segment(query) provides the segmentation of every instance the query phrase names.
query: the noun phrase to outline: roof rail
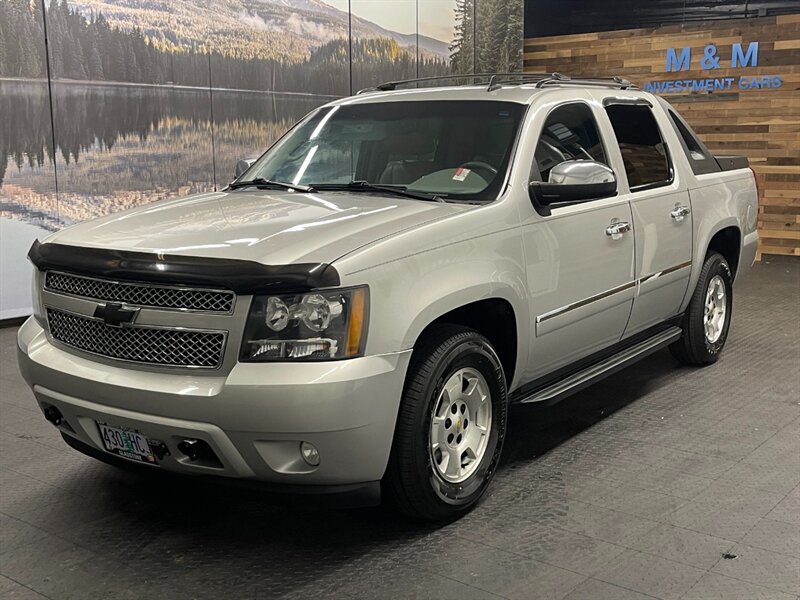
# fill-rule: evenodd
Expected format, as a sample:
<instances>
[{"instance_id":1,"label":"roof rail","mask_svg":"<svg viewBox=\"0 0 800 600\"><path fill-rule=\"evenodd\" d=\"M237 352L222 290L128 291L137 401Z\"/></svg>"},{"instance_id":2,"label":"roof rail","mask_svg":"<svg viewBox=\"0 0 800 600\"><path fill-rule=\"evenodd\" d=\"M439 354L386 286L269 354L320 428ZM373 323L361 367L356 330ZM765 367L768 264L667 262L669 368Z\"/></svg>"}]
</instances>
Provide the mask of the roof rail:
<instances>
[{"instance_id":1,"label":"roof rail","mask_svg":"<svg viewBox=\"0 0 800 600\"><path fill-rule=\"evenodd\" d=\"M391 91L397 89L397 86L409 84L451 80L473 80L472 82L466 81L466 85L472 84L477 85L476 79L488 79L487 91L493 91L504 85L520 85L534 83L538 89L550 86L567 85L607 87L619 89L639 89L629 81L619 76L607 77L579 77L575 78L559 73L539 73L517 72L515 73L484 73L439 75L403 80L385 82L372 87L362 89L358 91L356 95L373 91Z\"/></svg>"},{"instance_id":2,"label":"roof rail","mask_svg":"<svg viewBox=\"0 0 800 600\"><path fill-rule=\"evenodd\" d=\"M571 85L586 86L609 87L620 89L639 89L629 81L619 76L605 77L581 77L573 78L569 76L558 73L553 73L551 77L546 78L539 80L536 84L536 88L542 88L553 85Z\"/></svg>"},{"instance_id":3,"label":"roof rail","mask_svg":"<svg viewBox=\"0 0 800 600\"><path fill-rule=\"evenodd\" d=\"M356 94L360 94L372 91L389 91L394 90L400 85L447 80L475 79L512 78L526 80L519 83L530 83L552 77L552 73L533 73L518 72L514 73L483 73L461 74L448 74L385 82L372 87L361 89Z\"/></svg>"}]
</instances>

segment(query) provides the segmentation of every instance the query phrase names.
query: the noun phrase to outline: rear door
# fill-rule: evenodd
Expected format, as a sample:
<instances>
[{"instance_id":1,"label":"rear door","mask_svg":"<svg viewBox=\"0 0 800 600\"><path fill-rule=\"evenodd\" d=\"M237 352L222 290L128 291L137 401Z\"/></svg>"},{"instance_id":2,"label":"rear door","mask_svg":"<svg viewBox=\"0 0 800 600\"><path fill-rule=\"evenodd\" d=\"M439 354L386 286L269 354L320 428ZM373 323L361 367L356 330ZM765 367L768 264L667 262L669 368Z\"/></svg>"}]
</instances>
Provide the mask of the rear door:
<instances>
[{"instance_id":1,"label":"rear door","mask_svg":"<svg viewBox=\"0 0 800 600\"><path fill-rule=\"evenodd\" d=\"M530 202L522 202L522 236L526 261L532 340L530 358L523 380L530 381L613 344L621 338L630 314L635 288L633 280L634 240L632 231L611 235L606 229L615 224L631 224L632 214L625 194L612 197L589 200L569 206L553 207L550 215L539 213ZM586 92L586 100L574 101L583 91L569 90L569 102L556 102L536 111L530 130L535 141L535 153L531 161L531 180L547 181L550 169L561 162L578 159L592 160L608 164L607 144L599 133L596 116L601 109Z\"/></svg>"},{"instance_id":2,"label":"rear door","mask_svg":"<svg viewBox=\"0 0 800 600\"><path fill-rule=\"evenodd\" d=\"M693 244L691 204L686 181L675 166L671 148L681 150L670 123L665 121L664 111L654 108L647 99L616 91L613 96L604 96L603 103L605 116L601 125L608 136L611 158L618 176L619 190L630 200L635 241L635 264L636 298L625 333L625 338L660 323L677 314L685 294L690 276Z\"/></svg>"}]
</instances>

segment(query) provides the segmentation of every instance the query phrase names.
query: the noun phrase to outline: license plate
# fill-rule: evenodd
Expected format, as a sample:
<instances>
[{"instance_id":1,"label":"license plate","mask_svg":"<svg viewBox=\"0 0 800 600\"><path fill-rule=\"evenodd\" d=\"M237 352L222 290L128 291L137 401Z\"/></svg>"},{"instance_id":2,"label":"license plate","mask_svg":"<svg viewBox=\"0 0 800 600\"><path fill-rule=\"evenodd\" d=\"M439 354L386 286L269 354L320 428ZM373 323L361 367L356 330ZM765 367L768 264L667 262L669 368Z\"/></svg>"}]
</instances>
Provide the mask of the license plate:
<instances>
[{"instance_id":1,"label":"license plate","mask_svg":"<svg viewBox=\"0 0 800 600\"><path fill-rule=\"evenodd\" d=\"M153 464L157 464L156 459L149 445L145 436L134 430L112 427L98 421L97 423L105 449L109 452L128 459Z\"/></svg>"}]
</instances>

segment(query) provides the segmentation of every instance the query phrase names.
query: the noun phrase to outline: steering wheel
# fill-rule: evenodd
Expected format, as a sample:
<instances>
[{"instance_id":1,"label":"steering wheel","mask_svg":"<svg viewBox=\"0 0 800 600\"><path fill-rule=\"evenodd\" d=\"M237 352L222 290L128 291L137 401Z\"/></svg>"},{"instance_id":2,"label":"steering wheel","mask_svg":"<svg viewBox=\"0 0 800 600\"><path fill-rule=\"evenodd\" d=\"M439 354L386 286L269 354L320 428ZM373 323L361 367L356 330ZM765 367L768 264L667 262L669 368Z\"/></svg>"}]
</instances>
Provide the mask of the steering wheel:
<instances>
[{"instance_id":1,"label":"steering wheel","mask_svg":"<svg viewBox=\"0 0 800 600\"><path fill-rule=\"evenodd\" d=\"M492 180L498 173L497 169L488 163L481 161L471 161L461 164L459 168L467 168L474 171L488 182Z\"/></svg>"}]
</instances>

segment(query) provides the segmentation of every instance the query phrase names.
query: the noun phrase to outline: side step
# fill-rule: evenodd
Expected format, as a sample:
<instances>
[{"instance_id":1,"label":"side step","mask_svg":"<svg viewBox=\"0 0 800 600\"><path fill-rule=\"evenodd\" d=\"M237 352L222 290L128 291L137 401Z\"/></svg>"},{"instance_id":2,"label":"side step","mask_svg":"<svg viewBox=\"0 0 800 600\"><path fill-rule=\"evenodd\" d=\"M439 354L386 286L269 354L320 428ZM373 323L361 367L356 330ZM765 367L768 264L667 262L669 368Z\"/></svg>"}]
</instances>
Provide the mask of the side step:
<instances>
[{"instance_id":1,"label":"side step","mask_svg":"<svg viewBox=\"0 0 800 600\"><path fill-rule=\"evenodd\" d=\"M517 401L522 403L545 402L549 404L553 404L580 390L585 388L600 380L613 374L678 340L682 334L681 327L673 326L609 357L536 391Z\"/></svg>"}]
</instances>

